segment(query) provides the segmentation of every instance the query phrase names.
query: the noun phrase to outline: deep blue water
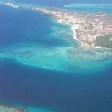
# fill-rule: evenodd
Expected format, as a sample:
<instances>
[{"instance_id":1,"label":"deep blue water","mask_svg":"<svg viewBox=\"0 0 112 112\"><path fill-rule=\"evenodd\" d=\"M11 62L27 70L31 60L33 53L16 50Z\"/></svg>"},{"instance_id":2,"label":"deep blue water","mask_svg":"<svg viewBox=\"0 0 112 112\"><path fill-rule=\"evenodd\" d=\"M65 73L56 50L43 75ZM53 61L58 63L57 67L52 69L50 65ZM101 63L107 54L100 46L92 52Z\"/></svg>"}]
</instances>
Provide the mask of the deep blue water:
<instances>
[{"instance_id":1,"label":"deep blue water","mask_svg":"<svg viewBox=\"0 0 112 112\"><path fill-rule=\"evenodd\" d=\"M30 106L37 106L49 108L57 110L57 112L111 112L112 110L112 69L108 68L103 74L91 74L87 76L78 76L78 74L67 74L48 70L38 69L31 67L27 67L17 63L12 60L0 60L0 99L6 101L7 104L7 102L11 102L18 103ZM47 35L51 32L52 32L51 28L54 23L47 17L44 16L39 14L35 14L34 12L27 10L22 10L18 11L11 8L9 8L1 6L0 9L0 45L3 46L7 46L7 44L14 44L20 42L38 42L44 45L48 46L49 44L53 46L67 46L68 44L60 39L55 37L52 38ZM62 41L61 43L59 42Z\"/></svg>"},{"instance_id":2,"label":"deep blue water","mask_svg":"<svg viewBox=\"0 0 112 112\"><path fill-rule=\"evenodd\" d=\"M49 71L44 70L40 69L36 69L27 67L14 63L10 61L2 61L0 65L0 97L2 100L6 100L8 102L13 102L27 105L32 106L36 106L45 107L53 109L58 110L57 112L72 112L76 111L81 112L111 112L112 108L112 74L111 76L112 71L111 68L104 73L105 74L101 74L86 76L80 76L68 74Z\"/></svg>"},{"instance_id":3,"label":"deep blue water","mask_svg":"<svg viewBox=\"0 0 112 112\"><path fill-rule=\"evenodd\" d=\"M22 10L20 9L19 11L15 9L15 10L12 8L1 6L0 7L0 26L1 24L0 31L1 36L0 34L1 39L0 40L0 44L8 44L20 42L27 41L34 41L34 40L38 41L45 40L42 38L47 38L45 37L50 31L51 23L49 19L48 19L43 16L39 16L41 15L31 12L33 11L26 10ZM43 35L44 33L44 37Z\"/></svg>"},{"instance_id":4,"label":"deep blue water","mask_svg":"<svg viewBox=\"0 0 112 112\"><path fill-rule=\"evenodd\" d=\"M17 10L16 8L15 10L12 8L8 7L0 6L0 26L1 24L0 31L0 38L1 36L0 42L0 46L5 45L13 43L24 42L35 42L40 43L47 46L56 46L60 45L63 46L69 45L69 43L70 41L70 45L71 44L71 40L68 40L69 42L62 42L64 41L62 36L61 35L62 39L61 37L60 39L55 36L51 36L47 34L53 33L52 32L52 26L56 24L56 26L62 27L62 28L66 29L64 26L60 25L58 25L48 17L44 16L45 15L38 14L34 12L29 10L19 9Z\"/></svg>"}]
</instances>

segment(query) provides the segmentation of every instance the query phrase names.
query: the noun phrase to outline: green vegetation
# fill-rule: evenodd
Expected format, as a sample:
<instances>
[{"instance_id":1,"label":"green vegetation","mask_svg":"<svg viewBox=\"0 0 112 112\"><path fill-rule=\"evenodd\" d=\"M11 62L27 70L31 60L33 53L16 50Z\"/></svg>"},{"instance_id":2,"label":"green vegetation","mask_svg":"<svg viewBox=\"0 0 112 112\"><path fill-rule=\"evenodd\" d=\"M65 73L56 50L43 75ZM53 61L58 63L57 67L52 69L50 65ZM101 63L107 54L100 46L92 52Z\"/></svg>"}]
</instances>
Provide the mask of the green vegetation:
<instances>
[{"instance_id":1,"label":"green vegetation","mask_svg":"<svg viewBox=\"0 0 112 112\"><path fill-rule=\"evenodd\" d=\"M96 38L96 46L99 46L108 48L112 48L112 34L108 34L104 36L100 36Z\"/></svg>"}]
</instances>

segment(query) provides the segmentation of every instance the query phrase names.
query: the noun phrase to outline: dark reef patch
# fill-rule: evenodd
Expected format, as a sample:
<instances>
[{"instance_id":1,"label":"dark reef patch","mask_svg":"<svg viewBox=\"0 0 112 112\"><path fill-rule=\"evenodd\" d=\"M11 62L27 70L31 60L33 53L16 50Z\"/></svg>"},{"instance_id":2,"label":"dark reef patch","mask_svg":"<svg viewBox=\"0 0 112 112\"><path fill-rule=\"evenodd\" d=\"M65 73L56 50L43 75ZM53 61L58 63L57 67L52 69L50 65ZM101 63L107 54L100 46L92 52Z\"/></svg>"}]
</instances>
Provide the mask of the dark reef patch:
<instances>
[{"instance_id":1,"label":"dark reef patch","mask_svg":"<svg viewBox=\"0 0 112 112\"><path fill-rule=\"evenodd\" d=\"M112 48L112 34L107 34L104 36L100 36L96 38L96 46L99 46L108 48Z\"/></svg>"}]
</instances>

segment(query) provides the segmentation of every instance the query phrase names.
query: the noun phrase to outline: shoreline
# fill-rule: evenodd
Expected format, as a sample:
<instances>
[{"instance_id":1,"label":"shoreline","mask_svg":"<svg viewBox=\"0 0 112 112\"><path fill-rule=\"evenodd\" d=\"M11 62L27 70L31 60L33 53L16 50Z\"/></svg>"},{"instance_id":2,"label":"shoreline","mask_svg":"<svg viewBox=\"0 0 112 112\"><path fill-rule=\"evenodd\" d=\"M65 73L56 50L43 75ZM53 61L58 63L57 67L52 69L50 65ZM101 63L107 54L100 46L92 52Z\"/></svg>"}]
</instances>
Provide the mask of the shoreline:
<instances>
[{"instance_id":1,"label":"shoreline","mask_svg":"<svg viewBox=\"0 0 112 112\"><path fill-rule=\"evenodd\" d=\"M87 48L101 48L105 46L99 45L97 47L96 42L97 38L107 35L108 35L112 34L112 24L111 19L112 19L111 15L102 13L95 14L85 13L70 12L68 11L55 8L32 7L31 10L36 11L49 16L55 19L58 23L63 24L69 26L73 34L72 36L73 39L80 42L82 47ZM17 5L12 4L14 3L10 3L6 2L8 3L3 4L14 8L18 8L21 6Z\"/></svg>"},{"instance_id":2,"label":"shoreline","mask_svg":"<svg viewBox=\"0 0 112 112\"><path fill-rule=\"evenodd\" d=\"M63 11L54 9L40 8L33 8L32 10L36 11L49 16L55 19L58 23L63 24L69 26L70 26L70 28L73 33L73 39L74 39L80 42L82 47L87 48L101 48L104 46L96 46L96 38L100 37L101 36L105 36L107 34L111 34L112 32L112 31L110 32L106 29L112 30L112 28L111 15L105 14L101 13L103 14L99 14L95 13L97 14L81 13L73 13L73 14L69 12L66 11L66 12L62 10Z\"/></svg>"}]
</instances>

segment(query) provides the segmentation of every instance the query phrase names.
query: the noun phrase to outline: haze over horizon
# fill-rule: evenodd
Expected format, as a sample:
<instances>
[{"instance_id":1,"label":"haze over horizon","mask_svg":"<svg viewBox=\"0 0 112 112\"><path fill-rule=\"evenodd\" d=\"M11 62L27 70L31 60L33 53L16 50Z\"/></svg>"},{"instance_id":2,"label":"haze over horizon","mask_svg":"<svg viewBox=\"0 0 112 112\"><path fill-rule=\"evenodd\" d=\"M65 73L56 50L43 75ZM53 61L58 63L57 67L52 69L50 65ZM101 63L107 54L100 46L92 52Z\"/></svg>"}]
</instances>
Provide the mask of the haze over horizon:
<instances>
[{"instance_id":1,"label":"haze over horizon","mask_svg":"<svg viewBox=\"0 0 112 112\"><path fill-rule=\"evenodd\" d=\"M60 6L68 4L92 4L90 3L97 4L112 4L112 0L105 0L107 1L103 0L93 0L95 1L91 0L68 0L70 1L66 0L55 0L57 1L49 0L44 1L46 0L24 0L24 2L25 3L33 3L38 4L42 5L40 4L55 6ZM0 0L2 2L18 2L22 3L23 1L23 0Z\"/></svg>"}]
</instances>

